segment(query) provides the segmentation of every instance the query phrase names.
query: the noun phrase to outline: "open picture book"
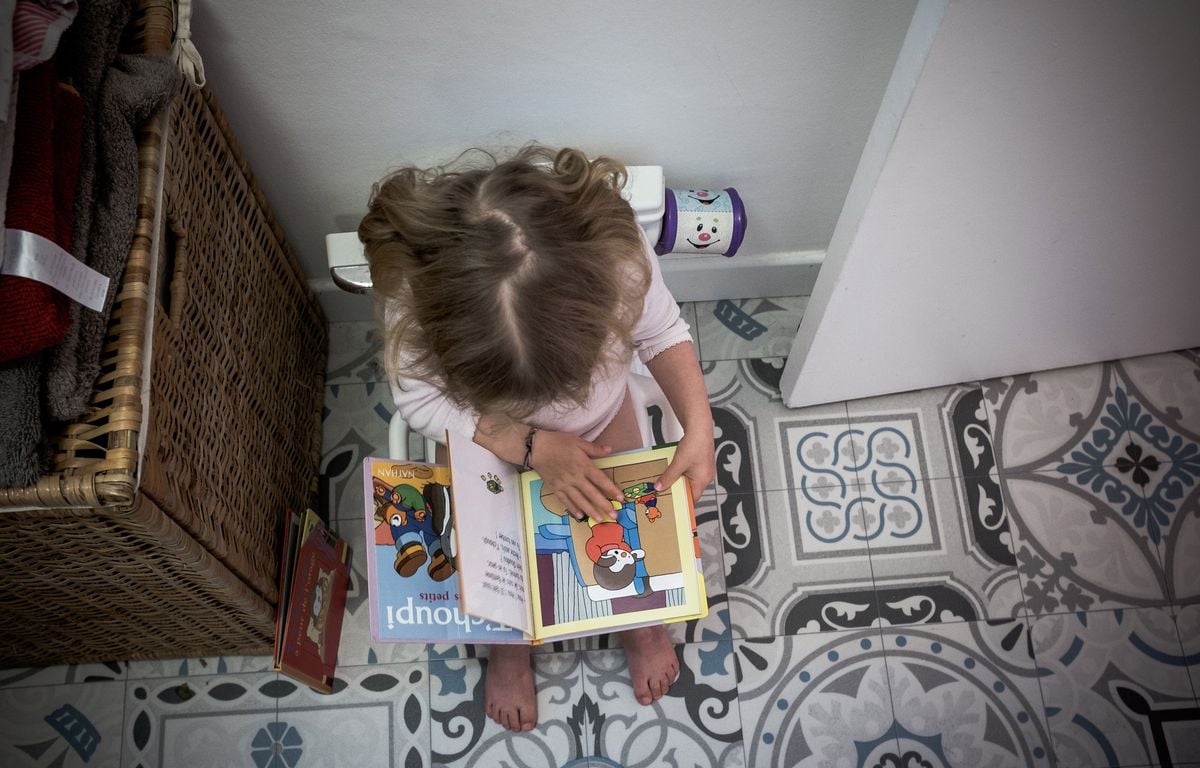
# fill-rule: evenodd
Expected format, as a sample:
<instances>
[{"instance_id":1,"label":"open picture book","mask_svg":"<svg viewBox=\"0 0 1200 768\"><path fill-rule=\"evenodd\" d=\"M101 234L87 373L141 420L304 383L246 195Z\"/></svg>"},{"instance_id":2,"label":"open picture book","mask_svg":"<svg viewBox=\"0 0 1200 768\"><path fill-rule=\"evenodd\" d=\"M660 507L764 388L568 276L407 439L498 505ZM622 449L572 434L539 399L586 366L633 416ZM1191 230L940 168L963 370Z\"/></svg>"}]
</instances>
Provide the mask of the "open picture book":
<instances>
[{"instance_id":1,"label":"open picture book","mask_svg":"<svg viewBox=\"0 0 1200 768\"><path fill-rule=\"evenodd\" d=\"M370 611L373 638L385 642L543 642L700 618L708 613L691 495L685 477L658 493L653 488L674 455L674 446L641 450L597 459L594 463L613 479L624 495L612 504L612 520L598 522L562 506L554 495L543 492L542 479L533 471L523 473L464 436L447 435L449 466L371 458L364 461Z\"/></svg>"}]
</instances>

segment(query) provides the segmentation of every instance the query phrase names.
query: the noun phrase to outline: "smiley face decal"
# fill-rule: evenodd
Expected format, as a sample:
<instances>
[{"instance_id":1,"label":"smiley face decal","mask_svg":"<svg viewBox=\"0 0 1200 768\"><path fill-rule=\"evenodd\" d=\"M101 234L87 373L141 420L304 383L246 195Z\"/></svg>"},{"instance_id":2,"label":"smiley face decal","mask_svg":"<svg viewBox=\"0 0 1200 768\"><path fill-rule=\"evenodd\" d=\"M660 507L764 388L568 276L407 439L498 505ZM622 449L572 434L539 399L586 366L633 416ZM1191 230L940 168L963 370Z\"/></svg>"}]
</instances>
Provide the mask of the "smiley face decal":
<instances>
[{"instance_id":1,"label":"smiley face decal","mask_svg":"<svg viewBox=\"0 0 1200 768\"><path fill-rule=\"evenodd\" d=\"M704 189L697 189L688 191L687 197L695 201L703 206L711 206L722 198L719 192L714 193Z\"/></svg>"},{"instance_id":2,"label":"smiley face decal","mask_svg":"<svg viewBox=\"0 0 1200 768\"><path fill-rule=\"evenodd\" d=\"M716 217L695 216L695 231L685 239L692 247L702 250L721 242L720 234L721 224L721 219Z\"/></svg>"}]
</instances>

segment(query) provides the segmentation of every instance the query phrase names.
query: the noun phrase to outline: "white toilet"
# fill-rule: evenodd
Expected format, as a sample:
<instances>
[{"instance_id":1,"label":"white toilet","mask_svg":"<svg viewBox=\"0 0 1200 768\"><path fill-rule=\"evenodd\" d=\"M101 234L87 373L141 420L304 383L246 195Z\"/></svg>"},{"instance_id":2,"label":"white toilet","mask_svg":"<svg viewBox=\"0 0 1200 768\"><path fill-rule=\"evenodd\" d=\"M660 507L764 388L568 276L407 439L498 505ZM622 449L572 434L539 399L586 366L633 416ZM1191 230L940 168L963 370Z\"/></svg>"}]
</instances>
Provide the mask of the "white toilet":
<instances>
[{"instance_id":1,"label":"white toilet","mask_svg":"<svg viewBox=\"0 0 1200 768\"><path fill-rule=\"evenodd\" d=\"M631 392L639 419L639 424L645 445L677 441L682 437L683 431L665 396L643 364L635 357L632 365ZM628 181L621 194L630 203L650 243L656 243L660 234L665 207L665 181L662 166L628 166ZM355 231L326 235L327 258L332 279L339 287L350 292L367 294L371 287L370 275L361 244ZM410 429L397 413L390 420L388 457L401 460L433 460L436 442L428 438L410 441ZM656 415L662 415L657 434L653 422ZM364 296L363 301L370 301L370 296Z\"/></svg>"}]
</instances>

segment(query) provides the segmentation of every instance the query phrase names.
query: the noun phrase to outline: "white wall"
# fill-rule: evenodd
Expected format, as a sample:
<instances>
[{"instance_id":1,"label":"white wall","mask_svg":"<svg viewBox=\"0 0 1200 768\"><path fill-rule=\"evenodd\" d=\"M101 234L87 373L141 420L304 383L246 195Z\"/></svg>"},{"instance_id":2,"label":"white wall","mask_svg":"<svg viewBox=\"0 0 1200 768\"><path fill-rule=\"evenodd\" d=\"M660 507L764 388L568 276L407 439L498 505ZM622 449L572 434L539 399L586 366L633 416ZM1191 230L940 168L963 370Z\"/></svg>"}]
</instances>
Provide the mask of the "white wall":
<instances>
[{"instance_id":1,"label":"white wall","mask_svg":"<svg viewBox=\"0 0 1200 768\"><path fill-rule=\"evenodd\" d=\"M532 139L614 154L628 162L665 165L669 183L735 185L747 203L751 224L742 253L760 255L821 249L826 246L915 3L851 1L729 3L716 0L584 3L537 0L498 3L455 0L432 3L390 0L281 2L210 0L195 4L193 36L205 59L209 79L309 276L325 276L324 234L356 229L372 184L392 165L443 161L469 145L520 144Z\"/></svg>"},{"instance_id":2,"label":"white wall","mask_svg":"<svg viewBox=\"0 0 1200 768\"><path fill-rule=\"evenodd\" d=\"M885 150L865 153L785 371L783 384L789 405L798 406L1200 345L1200 3L1131 3L1115 0L970 2L951 0L918 71L899 71L884 102L911 95L906 109L883 113L871 140ZM922 1L917 20L944 3Z\"/></svg>"}]
</instances>

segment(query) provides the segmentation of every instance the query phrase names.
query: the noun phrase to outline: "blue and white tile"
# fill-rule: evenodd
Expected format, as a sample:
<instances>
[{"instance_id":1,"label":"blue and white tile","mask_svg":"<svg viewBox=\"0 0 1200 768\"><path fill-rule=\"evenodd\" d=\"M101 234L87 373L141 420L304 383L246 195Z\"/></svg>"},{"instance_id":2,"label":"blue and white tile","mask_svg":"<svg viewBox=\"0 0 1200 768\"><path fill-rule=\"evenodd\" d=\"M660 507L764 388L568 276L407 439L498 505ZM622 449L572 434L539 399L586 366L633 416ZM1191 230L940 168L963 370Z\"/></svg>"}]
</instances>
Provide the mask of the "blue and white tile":
<instances>
[{"instance_id":1,"label":"blue and white tile","mask_svg":"<svg viewBox=\"0 0 1200 768\"><path fill-rule=\"evenodd\" d=\"M1112 363L1099 363L990 380L982 383L990 421L996 463L1001 474L1053 470L1078 475L1085 481L1134 470L1127 433L1131 422L1138 417L1140 407L1130 396L1130 387L1119 366Z\"/></svg>"},{"instance_id":2,"label":"blue and white tile","mask_svg":"<svg viewBox=\"0 0 1200 768\"><path fill-rule=\"evenodd\" d=\"M537 654L533 657L539 723L533 731L516 733L508 731L487 717L484 707L484 677L487 659L436 659L429 662L430 685L431 761L432 766L476 766L519 765L534 768L585 765L591 730L597 726L587 708L579 706L583 695L580 653Z\"/></svg>"},{"instance_id":3,"label":"blue and white tile","mask_svg":"<svg viewBox=\"0 0 1200 768\"><path fill-rule=\"evenodd\" d=\"M1185 671L1186 663L1176 626L1168 608L1102 611L1039 617L1033 622L1033 639L1048 722L1058 766L1064 767L1165 765L1198 755L1197 724L1200 714Z\"/></svg>"},{"instance_id":4,"label":"blue and white tile","mask_svg":"<svg viewBox=\"0 0 1200 768\"><path fill-rule=\"evenodd\" d=\"M1200 350L1183 350L1122 360L1119 364L1132 401L1141 407L1130 425L1132 441L1163 462L1198 461L1200 456Z\"/></svg>"},{"instance_id":5,"label":"blue and white tile","mask_svg":"<svg viewBox=\"0 0 1200 768\"><path fill-rule=\"evenodd\" d=\"M1157 547L1146 532L1146 516L1136 513L1143 500L1134 488L1111 485L1101 491L1089 485L1080 485L1076 476L1048 472L1001 475L1000 483L1027 611L1032 615L1102 609L1160 606L1167 603L1166 583Z\"/></svg>"},{"instance_id":6,"label":"blue and white tile","mask_svg":"<svg viewBox=\"0 0 1200 768\"><path fill-rule=\"evenodd\" d=\"M680 675L666 696L645 707L635 700L624 652L617 650L583 652L582 657L583 687L572 708L576 739L590 765L674 765L683 768L707 768L711 766L743 766L742 730L731 644L730 640L675 646L680 662Z\"/></svg>"},{"instance_id":7,"label":"blue and white tile","mask_svg":"<svg viewBox=\"0 0 1200 768\"><path fill-rule=\"evenodd\" d=\"M798 487L802 474L822 474L829 483L853 482L853 454L844 402L802 409L789 409L783 403L779 389L783 359L773 358L705 363L702 367L714 420L717 460L717 489L721 494L741 494L759 491Z\"/></svg>"},{"instance_id":8,"label":"blue and white tile","mask_svg":"<svg viewBox=\"0 0 1200 768\"><path fill-rule=\"evenodd\" d=\"M696 302L696 309L701 347L706 361L787 356L809 300L808 295L759 299L742 299Z\"/></svg>"},{"instance_id":9,"label":"blue and white tile","mask_svg":"<svg viewBox=\"0 0 1200 768\"><path fill-rule=\"evenodd\" d=\"M1154 488L1146 488L1143 494L1146 517L1155 516L1159 525L1159 539L1156 543L1169 598L1176 606L1200 602L1200 558L1195 557L1200 548L1200 482L1193 484L1178 477L1175 481L1159 484Z\"/></svg>"},{"instance_id":10,"label":"blue and white tile","mask_svg":"<svg viewBox=\"0 0 1200 768\"><path fill-rule=\"evenodd\" d=\"M738 687L747 766L787 766L794 768L826 766L890 766L909 765L902 762L888 681L884 650L878 629L824 633L735 642L738 676Z\"/></svg>"},{"instance_id":11,"label":"blue and white tile","mask_svg":"<svg viewBox=\"0 0 1200 768\"><path fill-rule=\"evenodd\" d=\"M982 388L975 382L950 386L848 401L847 410L851 436L854 444L853 466L863 484L878 480L915 480L967 476L984 478L996 472L989 421Z\"/></svg>"},{"instance_id":12,"label":"blue and white tile","mask_svg":"<svg viewBox=\"0 0 1200 768\"><path fill-rule=\"evenodd\" d=\"M371 322L330 323L328 337L328 359L326 373L326 385L377 382L386 381L381 355L382 349L376 323Z\"/></svg>"},{"instance_id":13,"label":"blue and white tile","mask_svg":"<svg viewBox=\"0 0 1200 768\"><path fill-rule=\"evenodd\" d=\"M122 763L126 768L177 765L252 765L263 768L269 764L276 749L303 750L304 743L297 744L295 736L276 732L277 698L297 685L270 672L241 675L164 678L131 681L125 692L124 736ZM295 763L296 751L281 752L281 759Z\"/></svg>"},{"instance_id":14,"label":"blue and white tile","mask_svg":"<svg viewBox=\"0 0 1200 768\"><path fill-rule=\"evenodd\" d=\"M325 695L281 677L277 696L278 712L271 740L303 749L304 762L288 761L278 767L302 765L339 766L403 766L407 768L428 768L431 764L429 741L430 736L429 673L425 663L338 668L333 694Z\"/></svg>"},{"instance_id":15,"label":"blue and white tile","mask_svg":"<svg viewBox=\"0 0 1200 768\"><path fill-rule=\"evenodd\" d=\"M0 764L14 768L39 766L115 768L121 764L123 700L126 683L122 680L61 685L43 685L28 687L8 687L0 690Z\"/></svg>"},{"instance_id":16,"label":"blue and white tile","mask_svg":"<svg viewBox=\"0 0 1200 768\"><path fill-rule=\"evenodd\" d=\"M731 516L725 522L725 574L733 638L740 639L868 627L880 620L872 575L863 513L858 486L804 485L803 489L724 497L722 514ZM761 527L751 528L745 520L757 520Z\"/></svg>"},{"instance_id":17,"label":"blue and white tile","mask_svg":"<svg viewBox=\"0 0 1200 768\"><path fill-rule=\"evenodd\" d=\"M908 758L906 765L944 766L948 768L995 768L1051 765L1051 739L1046 725L1028 624L1022 619L883 629L883 641L901 754Z\"/></svg>"},{"instance_id":18,"label":"blue and white tile","mask_svg":"<svg viewBox=\"0 0 1200 768\"><path fill-rule=\"evenodd\" d=\"M941 479L885 481L862 486L860 492L873 578L879 601L879 620L884 626L1000 619L1024 615L1023 597L1006 511L993 477L959 477Z\"/></svg>"},{"instance_id":19,"label":"blue and white tile","mask_svg":"<svg viewBox=\"0 0 1200 768\"><path fill-rule=\"evenodd\" d=\"M45 667L28 667L0 669L0 688L45 686L94 682L110 682L126 679L131 662L117 661L116 662L60 665Z\"/></svg>"}]
</instances>

